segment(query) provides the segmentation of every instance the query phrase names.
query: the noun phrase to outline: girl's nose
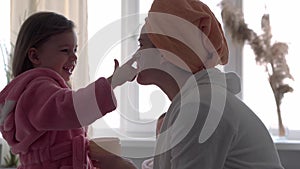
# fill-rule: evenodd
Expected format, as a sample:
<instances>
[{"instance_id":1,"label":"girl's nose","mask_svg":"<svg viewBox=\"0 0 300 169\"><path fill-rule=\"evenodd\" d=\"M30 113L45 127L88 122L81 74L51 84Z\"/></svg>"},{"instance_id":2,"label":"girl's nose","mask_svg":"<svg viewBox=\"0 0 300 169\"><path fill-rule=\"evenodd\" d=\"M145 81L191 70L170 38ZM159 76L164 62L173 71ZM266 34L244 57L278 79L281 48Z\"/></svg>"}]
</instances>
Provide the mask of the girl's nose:
<instances>
[{"instance_id":1,"label":"girl's nose","mask_svg":"<svg viewBox=\"0 0 300 169\"><path fill-rule=\"evenodd\" d=\"M77 57L76 53L73 52L71 56L71 60L73 60L77 61Z\"/></svg>"},{"instance_id":2,"label":"girl's nose","mask_svg":"<svg viewBox=\"0 0 300 169\"><path fill-rule=\"evenodd\" d=\"M74 64L75 66L77 62L77 56L74 52L70 57L70 59Z\"/></svg>"}]
</instances>

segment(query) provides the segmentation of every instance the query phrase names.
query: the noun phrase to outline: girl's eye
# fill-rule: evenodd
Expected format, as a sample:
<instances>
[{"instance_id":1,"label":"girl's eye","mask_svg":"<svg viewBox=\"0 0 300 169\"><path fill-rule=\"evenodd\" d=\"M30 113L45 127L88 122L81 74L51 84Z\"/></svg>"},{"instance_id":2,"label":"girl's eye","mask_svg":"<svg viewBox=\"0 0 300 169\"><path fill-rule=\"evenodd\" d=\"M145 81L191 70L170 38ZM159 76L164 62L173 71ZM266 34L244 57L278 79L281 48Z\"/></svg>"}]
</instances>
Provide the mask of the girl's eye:
<instances>
[{"instance_id":1,"label":"girl's eye","mask_svg":"<svg viewBox=\"0 0 300 169\"><path fill-rule=\"evenodd\" d=\"M73 49L65 48L67 49L61 49L61 52L66 53L68 55L72 55L76 53L77 51L77 47Z\"/></svg>"},{"instance_id":2,"label":"girl's eye","mask_svg":"<svg viewBox=\"0 0 300 169\"><path fill-rule=\"evenodd\" d=\"M60 51L67 53L68 53L68 49L63 49Z\"/></svg>"}]
</instances>

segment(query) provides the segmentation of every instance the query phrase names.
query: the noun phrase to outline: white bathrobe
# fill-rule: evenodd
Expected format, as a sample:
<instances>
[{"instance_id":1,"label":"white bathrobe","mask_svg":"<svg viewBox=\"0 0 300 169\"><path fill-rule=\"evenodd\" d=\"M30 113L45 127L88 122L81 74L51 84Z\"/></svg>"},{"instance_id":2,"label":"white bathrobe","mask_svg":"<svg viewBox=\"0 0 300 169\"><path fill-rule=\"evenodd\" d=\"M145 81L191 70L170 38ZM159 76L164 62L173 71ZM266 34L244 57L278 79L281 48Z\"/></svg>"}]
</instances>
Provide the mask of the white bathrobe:
<instances>
[{"instance_id":1,"label":"white bathrobe","mask_svg":"<svg viewBox=\"0 0 300 169\"><path fill-rule=\"evenodd\" d=\"M248 106L235 96L240 90L240 79L233 73L229 73L225 74L217 69L213 68L212 69L204 70L197 73L187 81L179 93L173 100L166 115L158 141L156 148L156 154L154 162L154 169L283 169L273 142L267 130L261 121Z\"/></svg>"}]
</instances>

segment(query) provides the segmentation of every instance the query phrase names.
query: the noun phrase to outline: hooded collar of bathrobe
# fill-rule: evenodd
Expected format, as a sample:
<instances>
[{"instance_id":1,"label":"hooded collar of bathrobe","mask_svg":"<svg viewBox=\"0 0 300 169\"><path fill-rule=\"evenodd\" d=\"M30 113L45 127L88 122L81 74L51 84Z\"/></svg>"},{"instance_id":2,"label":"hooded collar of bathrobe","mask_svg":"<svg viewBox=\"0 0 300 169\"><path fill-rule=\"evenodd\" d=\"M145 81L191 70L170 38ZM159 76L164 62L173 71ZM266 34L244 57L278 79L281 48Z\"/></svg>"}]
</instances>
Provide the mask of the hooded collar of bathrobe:
<instances>
[{"instance_id":1,"label":"hooded collar of bathrobe","mask_svg":"<svg viewBox=\"0 0 300 169\"><path fill-rule=\"evenodd\" d=\"M173 100L168 112L178 111L180 112L174 113L181 117L185 115L186 108L182 112L181 107L187 105L188 105L189 109L189 117L192 117L188 123L193 124L193 122L197 117L200 110L199 107L201 105L206 105L209 109L207 113L208 115L204 126L200 134L199 139L199 143L203 143L211 136L218 125L222 117L227 100L231 98L228 94L234 95L240 92L241 89L239 76L232 72L226 73L222 72L216 68L211 68L209 69L203 70L196 73L190 77ZM172 115L175 117L177 115Z\"/></svg>"},{"instance_id":2,"label":"hooded collar of bathrobe","mask_svg":"<svg viewBox=\"0 0 300 169\"><path fill-rule=\"evenodd\" d=\"M185 95L183 94L189 91L193 88L199 88L199 86L207 85L212 86L217 86L222 88L234 94L238 94L241 90L240 79L236 73L232 72L225 73L216 68L209 68L211 69L206 69L198 72L193 75L190 77L182 88L180 92L181 94L179 95ZM201 94L201 90L200 93L198 94Z\"/></svg>"},{"instance_id":3,"label":"hooded collar of bathrobe","mask_svg":"<svg viewBox=\"0 0 300 169\"><path fill-rule=\"evenodd\" d=\"M32 82L35 78L44 76L53 78L54 80L64 88L68 88L67 84L61 76L56 72L50 69L46 68L36 68L29 70L21 74L14 79L1 91L0 96L0 126L4 124L3 123L8 114L12 111L17 101L26 88L27 85Z\"/></svg>"}]
</instances>

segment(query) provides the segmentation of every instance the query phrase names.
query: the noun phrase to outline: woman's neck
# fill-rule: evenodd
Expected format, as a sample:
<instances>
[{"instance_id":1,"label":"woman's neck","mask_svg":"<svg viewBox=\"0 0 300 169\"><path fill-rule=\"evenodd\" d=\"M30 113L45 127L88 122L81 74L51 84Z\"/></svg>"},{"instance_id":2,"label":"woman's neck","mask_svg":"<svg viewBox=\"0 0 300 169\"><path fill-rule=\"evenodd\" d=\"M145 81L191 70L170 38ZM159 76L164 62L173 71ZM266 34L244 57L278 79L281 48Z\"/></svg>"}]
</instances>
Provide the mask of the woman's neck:
<instances>
[{"instance_id":1,"label":"woman's neck","mask_svg":"<svg viewBox=\"0 0 300 169\"><path fill-rule=\"evenodd\" d=\"M165 85L159 85L158 87L166 94L170 101L173 101L174 97L177 95L180 90L181 89L177 86L179 85L172 85L174 84L170 85L166 85L168 84L166 82Z\"/></svg>"},{"instance_id":2,"label":"woman's neck","mask_svg":"<svg viewBox=\"0 0 300 169\"><path fill-rule=\"evenodd\" d=\"M179 93L182 87L183 87L187 80L190 76L191 75L185 74L187 75L176 76L176 79L170 76L164 78L164 80L162 81L157 82L156 85L166 94L170 101L173 101L174 97Z\"/></svg>"}]
</instances>

